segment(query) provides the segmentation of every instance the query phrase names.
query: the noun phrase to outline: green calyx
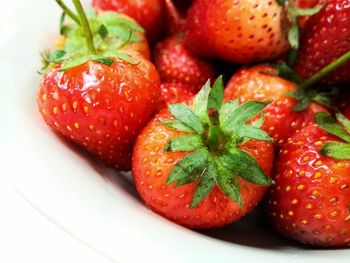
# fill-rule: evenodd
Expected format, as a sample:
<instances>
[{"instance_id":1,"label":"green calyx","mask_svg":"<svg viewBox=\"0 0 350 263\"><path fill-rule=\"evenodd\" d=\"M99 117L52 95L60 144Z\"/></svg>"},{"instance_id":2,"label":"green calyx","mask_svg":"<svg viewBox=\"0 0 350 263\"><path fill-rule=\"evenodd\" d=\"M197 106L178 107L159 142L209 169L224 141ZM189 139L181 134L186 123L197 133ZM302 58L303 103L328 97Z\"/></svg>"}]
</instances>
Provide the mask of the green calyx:
<instances>
[{"instance_id":1,"label":"green calyx","mask_svg":"<svg viewBox=\"0 0 350 263\"><path fill-rule=\"evenodd\" d=\"M280 77L289 81L293 82L298 85L298 88L286 94L288 96L294 98L297 102L293 109L294 112L302 111L308 108L311 102L315 102L328 108L332 108L332 101L339 96L339 91L337 87L333 86L327 87L327 89L323 91L317 89L313 89L312 86L323 77L330 72L334 70L339 66L346 61L346 60L341 63L337 63L337 60L330 64L325 67L331 69L326 72L324 68L317 72L306 81L302 81L296 73L287 65L283 62L278 62L277 64L271 65L276 69L276 73L263 73L267 74ZM319 77L315 78L315 75ZM319 73L322 72L322 74Z\"/></svg>"},{"instance_id":2,"label":"green calyx","mask_svg":"<svg viewBox=\"0 0 350 263\"><path fill-rule=\"evenodd\" d=\"M264 120L262 111L269 103L251 101L240 105L238 100L223 102L223 84L222 77L218 77L211 89L209 80L194 99L192 108L183 104L173 104L168 107L174 119L166 120L158 120L164 125L175 130L181 131L185 134L171 139L164 148L165 152L191 152L175 165L167 180L168 184L176 182L174 187L199 181L194 193L191 205L192 208L196 207L210 192L216 185L230 198L242 206L242 201L240 193L239 177L247 181L257 184L267 186L272 182L270 178L266 176L254 158L240 149L239 145L251 139L273 142L272 138L260 128ZM259 114L262 116L255 121L250 121Z\"/></svg>"},{"instance_id":3,"label":"green calyx","mask_svg":"<svg viewBox=\"0 0 350 263\"><path fill-rule=\"evenodd\" d=\"M132 20L122 15L115 12L105 12L99 15L95 9L89 9L85 13L80 4L80 1L74 0L74 5L77 10L77 15L72 11L60 0L55 0L63 10L63 13L60 20L60 33L64 38L64 45L61 50L53 51L50 55L46 55L46 59L41 71L44 72L56 65L61 64L62 71L82 64L90 60L110 65L113 63L112 57L124 60L132 64L136 64L127 54L120 50L124 46L129 43L143 41L136 33L144 33L144 29Z\"/></svg>"},{"instance_id":4,"label":"green calyx","mask_svg":"<svg viewBox=\"0 0 350 263\"><path fill-rule=\"evenodd\" d=\"M336 120L330 115L326 113L322 112L315 115L316 124L325 131L337 137L344 142L326 142L323 146L320 152L321 154L337 159L343 160L350 159L350 120L345 117L344 115L339 112L336 113Z\"/></svg>"},{"instance_id":5,"label":"green calyx","mask_svg":"<svg viewBox=\"0 0 350 263\"><path fill-rule=\"evenodd\" d=\"M320 11L324 7L325 3L321 5L316 6L312 8L305 9L301 9L297 7L293 0L276 0L278 4L286 10L287 15L290 25L291 25L289 29L287 34L288 42L290 43L291 49L288 55L288 65L292 66L296 62L297 52L299 48L299 42L301 31L299 22L298 18L301 16L309 16L314 15Z\"/></svg>"}]
</instances>

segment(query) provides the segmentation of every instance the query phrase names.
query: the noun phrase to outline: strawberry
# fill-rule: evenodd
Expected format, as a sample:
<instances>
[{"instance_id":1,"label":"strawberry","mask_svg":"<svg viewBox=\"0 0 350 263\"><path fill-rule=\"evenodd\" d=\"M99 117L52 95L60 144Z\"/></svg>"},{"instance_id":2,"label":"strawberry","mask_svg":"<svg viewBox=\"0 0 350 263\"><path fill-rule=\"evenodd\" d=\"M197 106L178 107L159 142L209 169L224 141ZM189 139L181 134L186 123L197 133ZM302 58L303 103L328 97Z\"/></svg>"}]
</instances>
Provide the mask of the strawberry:
<instances>
[{"instance_id":1,"label":"strawberry","mask_svg":"<svg viewBox=\"0 0 350 263\"><path fill-rule=\"evenodd\" d=\"M120 51L116 52L109 49L97 49L93 41L89 25L79 1L73 1L79 15L80 24L84 30L87 44L87 48L82 48L77 52L66 53L61 50L51 53L51 60L41 81L37 96L38 108L47 124L56 132L80 145L98 157L107 165L123 170L130 169L132 147L138 133L147 122L155 110L159 91L159 77L155 67L136 52L127 51Z\"/></svg>"},{"instance_id":2,"label":"strawberry","mask_svg":"<svg viewBox=\"0 0 350 263\"><path fill-rule=\"evenodd\" d=\"M270 137L259 128L262 118L250 125L246 123L265 107L267 103L257 102L249 102L239 105L238 100L226 102L222 106L223 94L223 85L221 77L214 84L211 90L208 82L191 103L191 107L184 104L173 104L156 115L154 119L148 123L137 139L134 149L132 167L132 174L137 190L144 201L152 210L177 223L192 228L209 228L218 227L233 222L252 210L261 199L271 181L269 176L273 159L273 148Z\"/></svg>"},{"instance_id":3,"label":"strawberry","mask_svg":"<svg viewBox=\"0 0 350 263\"><path fill-rule=\"evenodd\" d=\"M303 34L301 40L300 52L299 52L295 67L295 71L299 74L302 79L308 78L321 68L330 63L342 55L350 50L350 0L329 0L324 8L317 14L311 17L307 23ZM350 82L350 62L347 63L329 75L324 80L325 83L335 83Z\"/></svg>"},{"instance_id":4,"label":"strawberry","mask_svg":"<svg viewBox=\"0 0 350 263\"><path fill-rule=\"evenodd\" d=\"M88 19L92 34L95 43L98 43L98 48L101 49L108 48L118 50L133 50L138 52L148 59L150 59L150 52L143 28L136 23L133 19L123 14L115 12L107 12L90 9L88 15ZM58 1L59 4L64 12L61 21L60 34L61 32L61 39L56 44L56 48L68 52L75 52L82 48L86 48L85 44L85 37L78 18L62 1ZM65 16L69 16L70 20L66 21Z\"/></svg>"},{"instance_id":5,"label":"strawberry","mask_svg":"<svg viewBox=\"0 0 350 263\"><path fill-rule=\"evenodd\" d=\"M194 56L184 47L183 40L183 36L180 34L176 34L158 43L154 50L154 62L162 81L166 83L179 83L187 85L192 92L197 92L204 83L209 79L215 78L215 71L213 65L208 61Z\"/></svg>"},{"instance_id":6,"label":"strawberry","mask_svg":"<svg viewBox=\"0 0 350 263\"><path fill-rule=\"evenodd\" d=\"M258 61L273 59L280 55L289 49L290 45L296 50L298 46L299 30L297 16L304 15L309 15L318 11L320 7L301 11L290 1L252 0L254 1L242 0L195 0L188 13L186 24L185 43L186 47L194 54L202 56L217 58L237 63L250 63Z\"/></svg>"},{"instance_id":7,"label":"strawberry","mask_svg":"<svg viewBox=\"0 0 350 263\"><path fill-rule=\"evenodd\" d=\"M168 105L188 101L193 98L195 94L194 93L190 91L190 88L182 84L178 83L162 83L160 87L160 104L157 105L158 111L167 107Z\"/></svg>"},{"instance_id":8,"label":"strawberry","mask_svg":"<svg viewBox=\"0 0 350 263\"><path fill-rule=\"evenodd\" d=\"M277 161L275 183L270 190L267 200L266 211L268 219L278 232L289 238L294 239L302 243L318 246L335 247L350 246L350 132L350 120L340 114L336 115L342 126L339 126L331 116L325 113L317 113L316 118L317 124L312 124L304 128L293 136L283 147Z\"/></svg>"},{"instance_id":9,"label":"strawberry","mask_svg":"<svg viewBox=\"0 0 350 263\"><path fill-rule=\"evenodd\" d=\"M164 8L164 4L163 0L93 0L92 3L93 6L102 10L115 11L123 13L133 18L144 28L147 33L147 36L150 42L153 43L158 39L161 34L163 30Z\"/></svg>"},{"instance_id":10,"label":"strawberry","mask_svg":"<svg viewBox=\"0 0 350 263\"><path fill-rule=\"evenodd\" d=\"M194 56L184 47L183 40L184 19L183 19L174 6L171 0L165 0L168 24L168 32L170 35L164 40L158 43L155 48L153 54L155 65L160 75L162 82L167 83L180 83L188 86L191 92L198 92L198 91L208 79L214 78L215 74L214 66L208 61Z\"/></svg>"},{"instance_id":11,"label":"strawberry","mask_svg":"<svg viewBox=\"0 0 350 263\"><path fill-rule=\"evenodd\" d=\"M244 68L238 71L229 81L225 90L225 99L232 99L239 98L243 102L252 100L261 101L273 101L264 109L265 121L262 127L274 139L277 146L281 146L296 130L302 128L309 122L313 121L313 117L316 112L325 111L323 107L314 103L307 105L299 112L292 110L298 105L298 101L294 98L286 95L291 92L297 90L298 86L296 83L277 76L277 69L267 65L258 65L250 68Z\"/></svg>"}]
</instances>

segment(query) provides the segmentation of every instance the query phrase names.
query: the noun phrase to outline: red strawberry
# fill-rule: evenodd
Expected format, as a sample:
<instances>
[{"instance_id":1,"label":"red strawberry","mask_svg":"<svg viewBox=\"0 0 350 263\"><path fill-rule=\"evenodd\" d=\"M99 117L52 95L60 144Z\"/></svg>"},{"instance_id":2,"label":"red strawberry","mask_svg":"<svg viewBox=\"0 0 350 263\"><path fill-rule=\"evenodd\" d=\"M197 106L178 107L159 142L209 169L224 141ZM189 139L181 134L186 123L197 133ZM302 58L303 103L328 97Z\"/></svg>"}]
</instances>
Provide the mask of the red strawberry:
<instances>
[{"instance_id":1,"label":"red strawberry","mask_svg":"<svg viewBox=\"0 0 350 263\"><path fill-rule=\"evenodd\" d=\"M123 13L135 19L146 31L149 39L152 43L158 39L161 34L163 29L164 9L164 4L163 0L93 0L92 3L93 6L100 9L105 10L115 11Z\"/></svg>"},{"instance_id":2,"label":"red strawberry","mask_svg":"<svg viewBox=\"0 0 350 263\"><path fill-rule=\"evenodd\" d=\"M259 123L249 125L245 123L261 111L267 104L252 101L239 106L238 100L227 102L221 106L223 95L223 82L219 78L210 91L209 82L196 97L191 108L183 104L174 104L162 111L146 126L137 139L133 152L132 174L137 190L147 205L154 211L175 222L191 228L207 228L218 227L233 222L252 210L261 199L270 181L269 176L273 159L273 147L267 134L259 129Z\"/></svg>"},{"instance_id":3,"label":"red strawberry","mask_svg":"<svg viewBox=\"0 0 350 263\"><path fill-rule=\"evenodd\" d=\"M170 37L163 41L158 43L154 51L154 63L160 75L162 82L169 83L181 83L187 85L192 92L197 92L204 83L209 79L215 78L215 71L213 65L209 62L203 59L198 58L194 56L187 51L183 44L183 37L181 34L177 34Z\"/></svg>"},{"instance_id":4,"label":"red strawberry","mask_svg":"<svg viewBox=\"0 0 350 263\"><path fill-rule=\"evenodd\" d=\"M239 1L223 0L195 0L188 13L186 26L185 43L187 48L195 54L208 57L214 57L238 63L247 63L264 60L271 59L288 50L289 46L287 39L288 24L284 10L276 1L263 1L257 0L251 1L243 0Z\"/></svg>"},{"instance_id":5,"label":"red strawberry","mask_svg":"<svg viewBox=\"0 0 350 263\"><path fill-rule=\"evenodd\" d=\"M277 164L277 174L275 178L275 182L268 195L266 210L269 221L279 232L287 237L303 243L318 246L350 246L350 137L350 121L342 117L344 127L336 126L334 119L325 113L320 113L315 116L319 125L313 124L306 127L292 137L282 148ZM332 133L336 131L344 140L326 133L323 129Z\"/></svg>"},{"instance_id":6,"label":"red strawberry","mask_svg":"<svg viewBox=\"0 0 350 263\"><path fill-rule=\"evenodd\" d=\"M281 145L298 129L302 128L309 122L313 121L313 117L316 112L325 111L325 108L312 102L306 110L299 112L292 111L297 104L297 100L286 95L288 93L297 89L298 85L295 83L282 78L278 76L272 76L277 74L277 69L267 65L260 65L249 68L244 68L235 73L227 85L225 92L225 99L232 99L239 98L243 102L254 100L259 101L273 101L264 109L265 117L265 121L262 127L262 129L268 132L270 136L274 138L276 144Z\"/></svg>"},{"instance_id":7,"label":"red strawberry","mask_svg":"<svg viewBox=\"0 0 350 263\"><path fill-rule=\"evenodd\" d=\"M330 63L342 55L350 50L350 0L329 0L324 8L317 14L311 17L305 27L304 33L302 36L300 50L295 67L295 71L299 74L302 79L308 78L321 68ZM324 81L328 83L350 82L350 62L348 62L326 77Z\"/></svg>"},{"instance_id":8,"label":"red strawberry","mask_svg":"<svg viewBox=\"0 0 350 263\"><path fill-rule=\"evenodd\" d=\"M108 165L123 170L130 169L132 147L138 133L152 116L156 108L159 91L159 76L154 66L137 53L106 50L101 53L95 46L89 34L90 28L84 17L81 5L78 0L73 0L80 15L80 20L85 33L88 48L79 52L66 53L62 51L53 52L51 56L51 62L40 84L37 96L38 107L48 125L60 134L89 150L92 153L100 158Z\"/></svg>"},{"instance_id":9,"label":"red strawberry","mask_svg":"<svg viewBox=\"0 0 350 263\"><path fill-rule=\"evenodd\" d=\"M157 106L158 111L167 107L168 105L176 103L180 103L186 101L188 101L193 98L195 94L194 93L190 91L190 88L182 84L178 83L162 83L160 87L160 102Z\"/></svg>"}]
</instances>

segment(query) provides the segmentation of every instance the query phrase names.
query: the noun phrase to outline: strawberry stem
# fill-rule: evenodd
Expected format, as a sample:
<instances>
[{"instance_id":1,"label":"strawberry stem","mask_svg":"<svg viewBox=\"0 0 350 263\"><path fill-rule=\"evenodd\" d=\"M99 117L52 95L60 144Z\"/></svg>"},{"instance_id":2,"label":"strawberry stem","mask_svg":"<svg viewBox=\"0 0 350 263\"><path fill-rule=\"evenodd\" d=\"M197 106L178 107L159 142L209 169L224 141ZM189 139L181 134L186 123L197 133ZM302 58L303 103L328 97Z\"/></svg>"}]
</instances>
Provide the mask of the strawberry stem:
<instances>
[{"instance_id":1,"label":"strawberry stem","mask_svg":"<svg viewBox=\"0 0 350 263\"><path fill-rule=\"evenodd\" d=\"M166 10L168 14L168 18L169 20L168 22L170 27L169 32L171 34L175 34L183 31L184 29L184 24L185 20L179 13L177 9L174 5L172 0L165 0L164 3L165 1Z\"/></svg>"},{"instance_id":2,"label":"strawberry stem","mask_svg":"<svg viewBox=\"0 0 350 263\"><path fill-rule=\"evenodd\" d=\"M96 50L94 46L92 33L91 30L88 20L82 6L81 2L78 0L72 0L78 15L81 25L83 28L84 29L87 46L89 53L94 54L96 54Z\"/></svg>"},{"instance_id":3,"label":"strawberry stem","mask_svg":"<svg viewBox=\"0 0 350 263\"><path fill-rule=\"evenodd\" d=\"M75 22L79 25L80 25L80 21L77 15L72 12L63 2L62 0L55 0L56 2L67 15Z\"/></svg>"},{"instance_id":4,"label":"strawberry stem","mask_svg":"<svg viewBox=\"0 0 350 263\"><path fill-rule=\"evenodd\" d=\"M342 65L350 59L350 51L347 52L335 60L331 63L327 65L323 68L314 74L309 78L301 84L300 88L305 89L306 89L318 82L321 79L328 74L336 69Z\"/></svg>"}]
</instances>

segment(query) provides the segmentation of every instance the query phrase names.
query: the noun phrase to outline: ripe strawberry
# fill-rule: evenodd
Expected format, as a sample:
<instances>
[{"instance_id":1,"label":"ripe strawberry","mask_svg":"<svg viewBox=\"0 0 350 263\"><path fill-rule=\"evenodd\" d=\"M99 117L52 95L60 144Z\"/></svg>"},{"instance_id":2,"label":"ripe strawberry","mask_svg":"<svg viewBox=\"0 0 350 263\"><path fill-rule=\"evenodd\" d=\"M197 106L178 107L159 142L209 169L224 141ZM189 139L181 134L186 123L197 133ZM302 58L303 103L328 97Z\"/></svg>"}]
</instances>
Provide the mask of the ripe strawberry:
<instances>
[{"instance_id":1,"label":"ripe strawberry","mask_svg":"<svg viewBox=\"0 0 350 263\"><path fill-rule=\"evenodd\" d=\"M228 100L238 98L243 102L254 100L257 101L273 101L264 109L265 121L262 127L275 141L276 145L281 146L296 130L305 126L308 122L312 122L315 113L321 111L325 111L325 108L312 102L305 110L299 112L293 111L297 104L297 100L287 95L289 93L296 90L299 86L295 83L278 76L277 75L277 69L267 65L259 65L248 68L244 68L238 71L229 81L225 90L225 99Z\"/></svg>"},{"instance_id":2,"label":"ripe strawberry","mask_svg":"<svg viewBox=\"0 0 350 263\"><path fill-rule=\"evenodd\" d=\"M190 91L197 92L205 83L209 79L214 78L215 74L214 66L208 61L194 56L184 47L183 40L184 19L183 19L174 6L171 0L165 0L168 24L168 33L171 35L156 45L153 54L155 65L160 75L162 82L167 83L179 83L184 84L189 87Z\"/></svg>"},{"instance_id":3,"label":"ripe strawberry","mask_svg":"<svg viewBox=\"0 0 350 263\"><path fill-rule=\"evenodd\" d=\"M158 111L167 107L168 105L188 101L193 98L195 94L189 90L191 89L190 88L182 84L178 83L162 83L160 87L160 102L157 106Z\"/></svg>"},{"instance_id":4,"label":"ripe strawberry","mask_svg":"<svg viewBox=\"0 0 350 263\"><path fill-rule=\"evenodd\" d=\"M334 119L326 113L317 113L316 118L317 125L311 124L294 135L283 147L277 162L277 174L274 184L269 192L266 209L267 217L276 230L287 237L303 243L318 246L327 246L331 247L350 246L350 133L350 121L343 116L338 114L343 127L337 126ZM328 134L327 131L334 135Z\"/></svg>"},{"instance_id":5,"label":"ripe strawberry","mask_svg":"<svg viewBox=\"0 0 350 263\"><path fill-rule=\"evenodd\" d=\"M123 170L130 169L132 147L138 133L152 116L156 108L159 89L159 77L155 67L136 52L117 52L107 49L102 52L96 48L89 32L91 32L79 1L73 0L80 17L80 23L84 30L88 46L87 50L81 49L81 52L66 53L62 50L51 53L51 61L41 82L37 95L37 101L39 110L48 125L58 133L82 146L101 159L108 165Z\"/></svg>"},{"instance_id":6,"label":"ripe strawberry","mask_svg":"<svg viewBox=\"0 0 350 263\"><path fill-rule=\"evenodd\" d=\"M125 14L133 18L146 30L149 41L153 43L156 41L161 34L163 30L164 8L164 4L163 0L93 0L92 3L93 6L102 10L117 11Z\"/></svg>"},{"instance_id":7,"label":"ripe strawberry","mask_svg":"<svg viewBox=\"0 0 350 263\"><path fill-rule=\"evenodd\" d=\"M194 56L187 51L183 44L183 36L179 34L170 37L165 40L158 43L155 48L154 53L154 62L163 83L179 83L187 85L192 92L197 92L204 83L209 79L213 79L215 75L215 71L213 65L208 61Z\"/></svg>"},{"instance_id":8,"label":"ripe strawberry","mask_svg":"<svg viewBox=\"0 0 350 263\"><path fill-rule=\"evenodd\" d=\"M273 159L273 148L270 142L271 138L259 128L261 120L250 125L245 123L266 107L266 103L258 102L249 102L239 105L237 100L227 102L221 106L223 97L223 86L222 79L218 79L210 90L209 81L195 98L191 108L183 104L174 104L163 110L146 126L137 139L133 152L132 174L136 187L143 200L152 210L177 223L192 228L207 228L218 227L233 222L252 210L261 199L266 190L266 186L271 182L269 176Z\"/></svg>"},{"instance_id":9,"label":"ripe strawberry","mask_svg":"<svg viewBox=\"0 0 350 263\"><path fill-rule=\"evenodd\" d=\"M295 71L299 74L302 79L308 78L321 68L330 63L342 55L350 50L350 0L329 0L324 8L317 14L311 17L305 27L304 33L302 36L300 50L295 67ZM325 82L330 83L350 82L350 62L348 62L328 76L324 79Z\"/></svg>"},{"instance_id":10,"label":"ripe strawberry","mask_svg":"<svg viewBox=\"0 0 350 263\"><path fill-rule=\"evenodd\" d=\"M292 27L287 18L287 9L276 1L264 0L255 0L251 1L245 0L195 0L188 13L186 26L185 43L186 47L194 54L202 56L218 58L237 63L248 63L265 60L272 59L288 50L289 46L287 37L289 29ZM294 24L297 24L294 18Z\"/></svg>"}]
</instances>

